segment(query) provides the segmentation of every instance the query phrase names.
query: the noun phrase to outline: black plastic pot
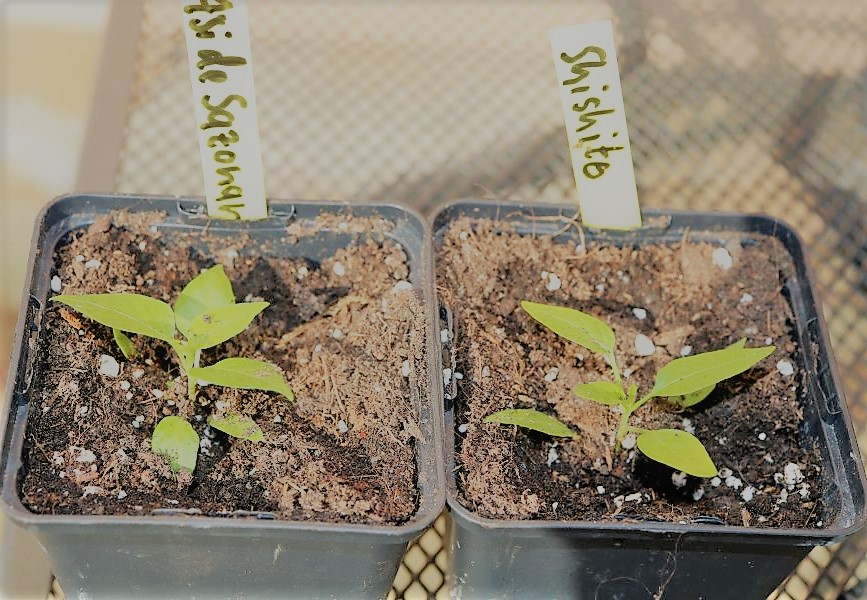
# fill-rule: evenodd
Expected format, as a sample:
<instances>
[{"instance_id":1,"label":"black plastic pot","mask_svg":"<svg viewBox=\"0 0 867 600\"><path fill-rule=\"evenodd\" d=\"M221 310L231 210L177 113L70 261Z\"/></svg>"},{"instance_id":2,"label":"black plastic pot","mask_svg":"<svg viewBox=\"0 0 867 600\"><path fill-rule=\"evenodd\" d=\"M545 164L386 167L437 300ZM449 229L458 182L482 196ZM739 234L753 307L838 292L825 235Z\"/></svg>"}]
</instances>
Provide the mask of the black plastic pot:
<instances>
[{"instance_id":1,"label":"black plastic pot","mask_svg":"<svg viewBox=\"0 0 867 600\"><path fill-rule=\"evenodd\" d=\"M585 238L618 244L671 243L679 241L688 227L690 239L724 243L727 232L764 234L781 240L796 265L797 275L785 283L795 315L798 340L809 375L808 389L801 399L804 416L803 438L818 440L824 464L824 503L832 517L819 529L778 529L701 524L499 520L481 517L459 501L455 471L455 427L453 410L447 401L445 459L447 474L447 502L453 517L449 576L457 598L585 598L589 599L690 598L714 599L765 598L815 545L831 543L857 531L865 522L865 476L828 339L826 329L798 235L783 223L764 216L733 214L648 211L645 217L649 225L637 231L620 233L585 230ZM435 260L439 259L436 249L444 231L459 217L499 219L512 225L518 233L540 235L563 231L562 222L537 220L532 217L574 217L577 207L464 201L443 208L433 218ZM558 241L575 244L579 239L575 231L559 233Z\"/></svg>"},{"instance_id":2,"label":"black plastic pot","mask_svg":"<svg viewBox=\"0 0 867 600\"><path fill-rule=\"evenodd\" d=\"M34 531L46 551L55 574L69 598L376 598L386 596L408 543L434 521L444 505L440 412L434 405L442 385L434 356L438 349L429 335L429 394L419 399L421 428L424 438L417 446L419 509L410 521L398 526L279 521L268 514L249 514L228 518L165 514L140 516L80 516L33 514L24 508L18 496L25 428L32 402L29 388L38 359L34 354L40 321L49 291L54 248L62 237L113 210L164 211L170 216L158 225L168 237L173 230L191 231L208 227L209 235L249 235L254 243L283 238L288 222L306 222L323 213L380 217L396 224L388 236L406 250L410 260L410 281L429 310L428 326L433 332L434 318L428 228L416 214L398 206L270 202L271 218L249 223L208 220L200 201L128 196L69 196L58 199L43 210L36 225L24 300L16 333L8 387L10 409L3 444L3 508L15 522ZM320 260L358 239L359 235L328 229L313 237L299 239L296 244L271 244L276 255Z\"/></svg>"}]
</instances>

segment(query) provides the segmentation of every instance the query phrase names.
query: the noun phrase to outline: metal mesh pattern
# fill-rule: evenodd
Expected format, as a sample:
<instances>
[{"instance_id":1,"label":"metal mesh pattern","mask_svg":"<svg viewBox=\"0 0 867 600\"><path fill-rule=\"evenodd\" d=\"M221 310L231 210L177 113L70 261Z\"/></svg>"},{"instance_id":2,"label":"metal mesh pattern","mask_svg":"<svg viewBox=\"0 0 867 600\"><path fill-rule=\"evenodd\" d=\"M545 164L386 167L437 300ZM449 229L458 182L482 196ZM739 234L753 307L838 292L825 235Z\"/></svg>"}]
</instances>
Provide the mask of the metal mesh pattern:
<instances>
[{"instance_id":1,"label":"metal mesh pattern","mask_svg":"<svg viewBox=\"0 0 867 600\"><path fill-rule=\"evenodd\" d=\"M485 196L539 202L572 200L574 189L547 36L549 28L608 18L614 20L639 191L644 206L763 212L786 219L805 238L816 274L834 347L863 448L867 443L867 281L867 27L867 3L860 1L766 0L762 2L695 3L688 0L533 1L257 0L250 8L261 129L269 195L282 198L400 201L425 211L452 198ZM146 0L135 83L116 188L120 191L177 194L203 193L180 18L175 2ZM866 538L859 536L835 550L818 549L781 588L778 598L832 598L845 589L858 591ZM438 545L444 519L410 552L396 584L396 596L423 597L442 589L442 578L431 571L444 568L443 552Z\"/></svg>"}]
</instances>

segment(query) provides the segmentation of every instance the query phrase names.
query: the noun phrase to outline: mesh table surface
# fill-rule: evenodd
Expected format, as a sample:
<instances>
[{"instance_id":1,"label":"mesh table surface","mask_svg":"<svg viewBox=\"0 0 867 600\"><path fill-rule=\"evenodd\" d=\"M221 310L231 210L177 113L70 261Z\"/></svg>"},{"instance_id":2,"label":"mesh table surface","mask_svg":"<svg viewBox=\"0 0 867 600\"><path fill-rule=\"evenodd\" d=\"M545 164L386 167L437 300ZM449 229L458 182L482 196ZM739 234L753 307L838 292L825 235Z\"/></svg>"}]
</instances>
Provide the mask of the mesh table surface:
<instances>
[{"instance_id":1,"label":"mesh table surface","mask_svg":"<svg viewBox=\"0 0 867 600\"><path fill-rule=\"evenodd\" d=\"M715 3L684 0L605 1L417 0L259 0L251 3L252 41L268 195L288 199L404 202L428 213L443 202L459 198L488 197L535 202L574 201L574 187L547 34L550 28L613 18L639 191L643 206L766 213L787 220L805 240L824 303L824 310L859 439L867 437L867 183L867 1L768 0ZM202 184L178 3L145 0L131 98L128 106L121 159L115 177L117 192L202 195ZM833 549L818 548L774 595L780 598L830 598L861 593L865 536L860 535ZM444 596L442 534L447 524L444 517L408 553L392 595L409 597Z\"/></svg>"}]
</instances>

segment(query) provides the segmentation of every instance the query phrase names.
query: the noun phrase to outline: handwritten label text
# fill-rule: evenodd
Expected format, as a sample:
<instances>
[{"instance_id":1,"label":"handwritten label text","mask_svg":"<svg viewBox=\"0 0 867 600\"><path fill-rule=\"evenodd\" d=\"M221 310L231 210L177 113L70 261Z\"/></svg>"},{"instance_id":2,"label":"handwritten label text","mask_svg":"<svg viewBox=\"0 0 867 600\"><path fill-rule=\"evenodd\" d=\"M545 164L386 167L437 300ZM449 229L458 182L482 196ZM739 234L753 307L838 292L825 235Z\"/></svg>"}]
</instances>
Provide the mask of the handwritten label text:
<instances>
[{"instance_id":1,"label":"handwritten label text","mask_svg":"<svg viewBox=\"0 0 867 600\"><path fill-rule=\"evenodd\" d=\"M184 28L188 52L209 216L228 219L259 219L267 217L267 212L253 78L246 0L199 0L197 4L187 0L181 0L184 18Z\"/></svg>"},{"instance_id":2,"label":"handwritten label text","mask_svg":"<svg viewBox=\"0 0 867 600\"><path fill-rule=\"evenodd\" d=\"M607 228L627 229L641 226L641 220L629 141L611 23L607 21L551 31L551 39L579 200L583 222L588 225Z\"/></svg>"}]
</instances>

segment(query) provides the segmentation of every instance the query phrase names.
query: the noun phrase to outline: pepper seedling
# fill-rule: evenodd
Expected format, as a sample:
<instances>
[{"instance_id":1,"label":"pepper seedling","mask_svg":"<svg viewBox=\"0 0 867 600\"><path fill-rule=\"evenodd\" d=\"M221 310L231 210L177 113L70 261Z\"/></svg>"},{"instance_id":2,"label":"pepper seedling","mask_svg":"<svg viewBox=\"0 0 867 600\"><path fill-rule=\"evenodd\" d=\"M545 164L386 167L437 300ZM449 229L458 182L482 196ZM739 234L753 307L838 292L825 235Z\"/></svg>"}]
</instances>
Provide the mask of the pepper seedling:
<instances>
[{"instance_id":1,"label":"pepper seedling","mask_svg":"<svg viewBox=\"0 0 867 600\"><path fill-rule=\"evenodd\" d=\"M210 366L200 366L201 351L216 346L243 332L257 315L269 306L269 302L252 302L236 303L232 285L220 264L205 270L186 285L172 306L160 300L136 293L114 293L53 296L51 300L65 304L91 319L112 328L114 339L125 357L131 359L135 351L134 343L126 334L131 333L165 341L173 348L187 381L188 396L191 403L195 401L197 384L211 384L240 389L252 389L277 392L294 401L294 394L284 379L283 371L275 365L262 361L240 357L226 358ZM192 472L195 468L199 447L199 437L189 422L178 416L166 416L156 425L151 438L151 451L169 458L174 473L183 468ZM229 413L207 417L209 425L234 437L257 442L264 440L262 429L248 416Z\"/></svg>"},{"instance_id":2,"label":"pepper seedling","mask_svg":"<svg viewBox=\"0 0 867 600\"><path fill-rule=\"evenodd\" d=\"M578 384L573 391L578 396L607 406L620 407L620 420L614 439L617 450L628 433L636 434L636 445L643 454L656 461L688 474L700 477L715 477L718 471L703 444L693 434L677 429L647 429L629 425L630 416L653 398L667 398L669 402L681 408L694 406L709 396L717 383L744 372L774 352L775 346L771 345L759 348L745 348L745 338L723 349L675 359L663 366L656 374L652 388L640 398L636 384L625 387L615 356L615 333L607 324L592 315L570 308L523 301L520 306L534 319L558 335L602 356L611 369L614 381L601 381ZM574 437L575 433L559 420L534 409L509 409L490 414L484 421L516 425L558 437Z\"/></svg>"}]
</instances>

